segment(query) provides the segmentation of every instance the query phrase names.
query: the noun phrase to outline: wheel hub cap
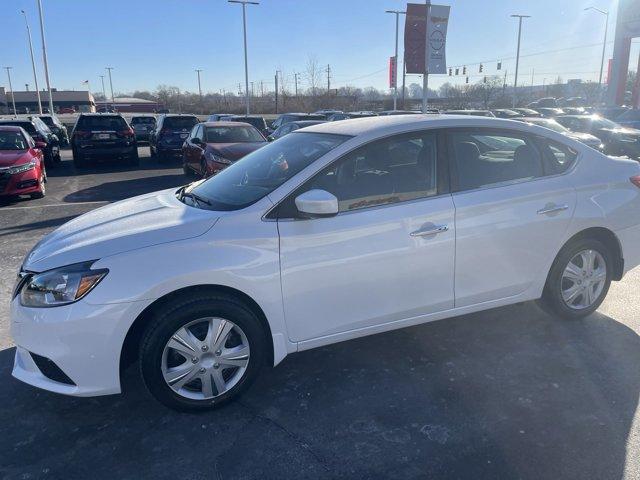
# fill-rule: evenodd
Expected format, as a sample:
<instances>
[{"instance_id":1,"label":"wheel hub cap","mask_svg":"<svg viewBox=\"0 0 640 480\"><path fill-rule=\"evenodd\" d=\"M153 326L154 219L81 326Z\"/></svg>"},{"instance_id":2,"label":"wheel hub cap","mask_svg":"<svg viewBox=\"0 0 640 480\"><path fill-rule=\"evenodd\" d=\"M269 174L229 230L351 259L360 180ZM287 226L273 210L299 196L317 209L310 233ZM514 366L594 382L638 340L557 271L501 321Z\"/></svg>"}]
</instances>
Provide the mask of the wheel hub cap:
<instances>
[{"instance_id":1,"label":"wheel hub cap","mask_svg":"<svg viewBox=\"0 0 640 480\"><path fill-rule=\"evenodd\" d=\"M563 300L568 307L577 310L588 308L598 301L605 287L607 276L607 266L603 256L598 252L594 250L583 250L575 255L570 261L564 270L561 281L561 291Z\"/></svg>"}]
</instances>

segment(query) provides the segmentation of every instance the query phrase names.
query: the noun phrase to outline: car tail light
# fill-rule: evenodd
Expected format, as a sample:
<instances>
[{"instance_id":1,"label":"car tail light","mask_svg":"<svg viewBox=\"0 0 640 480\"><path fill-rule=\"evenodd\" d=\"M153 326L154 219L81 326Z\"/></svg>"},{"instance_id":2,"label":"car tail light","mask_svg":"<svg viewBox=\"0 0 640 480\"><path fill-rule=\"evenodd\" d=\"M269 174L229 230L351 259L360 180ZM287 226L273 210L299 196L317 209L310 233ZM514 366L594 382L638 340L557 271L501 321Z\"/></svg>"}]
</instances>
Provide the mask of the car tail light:
<instances>
[{"instance_id":1,"label":"car tail light","mask_svg":"<svg viewBox=\"0 0 640 480\"><path fill-rule=\"evenodd\" d=\"M87 138L91 136L91 132L87 131L80 131L76 130L74 133L74 135L79 137L82 138Z\"/></svg>"},{"instance_id":2,"label":"car tail light","mask_svg":"<svg viewBox=\"0 0 640 480\"><path fill-rule=\"evenodd\" d=\"M630 177L630 180L633 184L639 188L640 188L640 175L635 175L637 176Z\"/></svg>"},{"instance_id":3,"label":"car tail light","mask_svg":"<svg viewBox=\"0 0 640 480\"><path fill-rule=\"evenodd\" d=\"M132 128L129 128L118 132L118 136L119 135L126 137L130 136L134 136L135 134Z\"/></svg>"}]
</instances>

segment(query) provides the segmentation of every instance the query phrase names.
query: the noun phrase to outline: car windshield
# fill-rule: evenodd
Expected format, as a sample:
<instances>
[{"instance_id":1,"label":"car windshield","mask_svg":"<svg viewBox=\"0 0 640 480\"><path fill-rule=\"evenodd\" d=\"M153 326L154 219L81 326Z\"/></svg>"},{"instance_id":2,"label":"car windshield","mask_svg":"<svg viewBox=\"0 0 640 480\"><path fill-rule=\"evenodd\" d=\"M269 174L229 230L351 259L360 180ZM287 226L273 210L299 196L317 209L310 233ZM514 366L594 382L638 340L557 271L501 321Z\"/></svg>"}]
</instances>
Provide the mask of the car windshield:
<instances>
[{"instance_id":1,"label":"car windshield","mask_svg":"<svg viewBox=\"0 0 640 480\"><path fill-rule=\"evenodd\" d=\"M261 134L253 127L238 126L228 127L224 127L206 127L205 132L205 141L208 143L236 143L259 142L263 142L265 141Z\"/></svg>"},{"instance_id":2,"label":"car windshield","mask_svg":"<svg viewBox=\"0 0 640 480\"><path fill-rule=\"evenodd\" d=\"M528 123L541 126L552 130L559 133L566 133L568 130L556 121L554 120L545 121L527 120L527 124Z\"/></svg>"},{"instance_id":3,"label":"car windshield","mask_svg":"<svg viewBox=\"0 0 640 480\"><path fill-rule=\"evenodd\" d=\"M319 158L351 137L341 135L314 133L296 133L284 137L248 155L211 178L193 188L192 192L208 201L211 209L224 211L245 208L267 195Z\"/></svg>"},{"instance_id":4,"label":"car windshield","mask_svg":"<svg viewBox=\"0 0 640 480\"><path fill-rule=\"evenodd\" d=\"M164 119L163 128L172 129L187 129L189 130L200 121L195 117L168 117Z\"/></svg>"},{"instance_id":5,"label":"car windshield","mask_svg":"<svg viewBox=\"0 0 640 480\"><path fill-rule=\"evenodd\" d=\"M28 149L28 144L21 132L9 131L0 131L0 150L24 150Z\"/></svg>"}]
</instances>

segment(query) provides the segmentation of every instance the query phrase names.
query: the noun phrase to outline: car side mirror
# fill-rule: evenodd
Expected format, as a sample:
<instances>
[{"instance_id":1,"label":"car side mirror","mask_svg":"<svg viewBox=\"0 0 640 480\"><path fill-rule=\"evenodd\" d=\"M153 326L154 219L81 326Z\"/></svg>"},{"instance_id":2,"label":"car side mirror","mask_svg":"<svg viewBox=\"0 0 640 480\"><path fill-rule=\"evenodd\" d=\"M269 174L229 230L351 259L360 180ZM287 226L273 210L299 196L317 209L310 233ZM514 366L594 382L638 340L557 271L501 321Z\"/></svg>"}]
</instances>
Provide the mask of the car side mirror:
<instances>
[{"instance_id":1,"label":"car side mirror","mask_svg":"<svg viewBox=\"0 0 640 480\"><path fill-rule=\"evenodd\" d=\"M338 199L332 194L324 190L314 189L301 194L295 198L295 205L304 218L314 218L329 217L337 215L339 211Z\"/></svg>"},{"instance_id":2,"label":"car side mirror","mask_svg":"<svg viewBox=\"0 0 640 480\"><path fill-rule=\"evenodd\" d=\"M39 141L35 141L35 148L39 149L43 149L46 148L47 144L45 142Z\"/></svg>"},{"instance_id":3,"label":"car side mirror","mask_svg":"<svg viewBox=\"0 0 640 480\"><path fill-rule=\"evenodd\" d=\"M274 141L275 139L276 138L272 136L274 135L268 135L267 137L267 141L270 142Z\"/></svg>"}]
</instances>

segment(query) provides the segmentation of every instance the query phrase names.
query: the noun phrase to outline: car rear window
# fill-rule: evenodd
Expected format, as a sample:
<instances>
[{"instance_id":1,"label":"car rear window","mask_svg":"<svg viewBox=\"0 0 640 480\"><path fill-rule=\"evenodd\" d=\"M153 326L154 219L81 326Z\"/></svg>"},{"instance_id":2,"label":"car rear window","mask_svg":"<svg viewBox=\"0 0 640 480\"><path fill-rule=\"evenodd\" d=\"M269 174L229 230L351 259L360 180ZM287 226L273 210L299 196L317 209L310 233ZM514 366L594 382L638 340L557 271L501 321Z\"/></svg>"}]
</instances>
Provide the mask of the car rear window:
<instances>
[{"instance_id":1,"label":"car rear window","mask_svg":"<svg viewBox=\"0 0 640 480\"><path fill-rule=\"evenodd\" d=\"M259 129L263 129L266 127L266 123L264 119L263 118L255 117L233 117L230 121L247 123Z\"/></svg>"},{"instance_id":2,"label":"car rear window","mask_svg":"<svg viewBox=\"0 0 640 480\"><path fill-rule=\"evenodd\" d=\"M154 124L156 120L152 117L135 117L131 119L131 124Z\"/></svg>"},{"instance_id":3,"label":"car rear window","mask_svg":"<svg viewBox=\"0 0 640 480\"><path fill-rule=\"evenodd\" d=\"M21 127L30 134L36 134L37 132L35 127L31 122L17 121L13 122L9 121L10 122L1 122L0 125L8 125L17 126Z\"/></svg>"},{"instance_id":4,"label":"car rear window","mask_svg":"<svg viewBox=\"0 0 640 480\"><path fill-rule=\"evenodd\" d=\"M82 116L78 123L78 128L85 130L112 130L117 131L126 130L128 127L124 119L119 116Z\"/></svg>"},{"instance_id":5,"label":"car rear window","mask_svg":"<svg viewBox=\"0 0 640 480\"><path fill-rule=\"evenodd\" d=\"M199 120L195 117L168 117L164 119L163 128L172 129L191 129L195 125L199 123Z\"/></svg>"}]
</instances>

